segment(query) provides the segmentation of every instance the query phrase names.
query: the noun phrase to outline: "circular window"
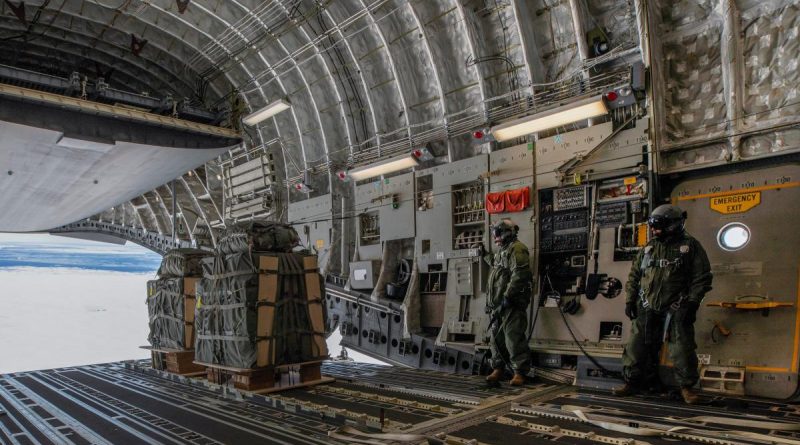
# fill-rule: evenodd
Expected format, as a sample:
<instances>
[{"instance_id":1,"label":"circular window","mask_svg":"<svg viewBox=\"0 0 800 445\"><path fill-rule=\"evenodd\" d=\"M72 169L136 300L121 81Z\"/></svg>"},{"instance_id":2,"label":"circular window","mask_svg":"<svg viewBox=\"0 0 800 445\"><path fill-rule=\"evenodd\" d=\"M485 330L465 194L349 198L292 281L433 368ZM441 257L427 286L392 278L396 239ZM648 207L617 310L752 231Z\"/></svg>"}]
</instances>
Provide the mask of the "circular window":
<instances>
[{"instance_id":1,"label":"circular window","mask_svg":"<svg viewBox=\"0 0 800 445\"><path fill-rule=\"evenodd\" d=\"M727 251L734 251L742 249L749 241L751 236L750 229L742 223L734 222L723 226L718 233L717 238L718 243L721 248Z\"/></svg>"}]
</instances>

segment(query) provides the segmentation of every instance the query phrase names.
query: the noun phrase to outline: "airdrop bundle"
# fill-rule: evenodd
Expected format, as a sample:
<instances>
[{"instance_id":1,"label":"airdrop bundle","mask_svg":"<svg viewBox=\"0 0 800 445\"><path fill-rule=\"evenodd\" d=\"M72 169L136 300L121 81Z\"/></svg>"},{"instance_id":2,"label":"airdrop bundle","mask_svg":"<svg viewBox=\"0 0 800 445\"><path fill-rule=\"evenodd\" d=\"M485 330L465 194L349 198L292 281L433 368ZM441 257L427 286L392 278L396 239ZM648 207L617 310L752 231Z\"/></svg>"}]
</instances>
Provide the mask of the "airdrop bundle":
<instances>
[{"instance_id":1,"label":"airdrop bundle","mask_svg":"<svg viewBox=\"0 0 800 445\"><path fill-rule=\"evenodd\" d=\"M148 307L151 314L150 342L153 347L192 350L194 365L204 368L210 381L220 384L232 381L237 388L249 390L267 389L320 380L320 362L329 356L324 336L325 324L323 305L324 287L315 255L292 252L300 238L290 226L272 223L251 223L230 228L220 238L214 253L172 251L165 256L160 271L160 279L149 283ZM186 296L187 282L170 276L179 270L194 279L196 300L179 299L176 295Z\"/></svg>"}]
</instances>

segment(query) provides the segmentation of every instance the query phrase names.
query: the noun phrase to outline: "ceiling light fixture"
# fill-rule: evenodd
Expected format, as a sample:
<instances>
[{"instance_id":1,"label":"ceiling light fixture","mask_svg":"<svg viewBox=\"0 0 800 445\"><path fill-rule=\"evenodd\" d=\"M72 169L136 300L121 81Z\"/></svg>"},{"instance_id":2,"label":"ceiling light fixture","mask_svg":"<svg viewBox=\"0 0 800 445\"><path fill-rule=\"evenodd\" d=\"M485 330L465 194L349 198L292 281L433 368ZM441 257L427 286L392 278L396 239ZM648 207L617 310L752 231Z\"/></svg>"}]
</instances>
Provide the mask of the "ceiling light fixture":
<instances>
[{"instance_id":1,"label":"ceiling light fixture","mask_svg":"<svg viewBox=\"0 0 800 445\"><path fill-rule=\"evenodd\" d=\"M254 126L273 116L290 108L291 104L287 100L279 99L248 115L243 118L243 123L249 126Z\"/></svg>"},{"instance_id":2,"label":"ceiling light fixture","mask_svg":"<svg viewBox=\"0 0 800 445\"><path fill-rule=\"evenodd\" d=\"M56 145L60 147L99 152L107 152L114 148L115 142L112 140L106 140L83 137L83 138L69 137L62 135L56 143Z\"/></svg>"},{"instance_id":3,"label":"ceiling light fixture","mask_svg":"<svg viewBox=\"0 0 800 445\"><path fill-rule=\"evenodd\" d=\"M348 175L356 181L374 177L418 166L418 159L412 154L405 154L400 156L384 159L372 164L354 169L349 171Z\"/></svg>"},{"instance_id":4,"label":"ceiling light fixture","mask_svg":"<svg viewBox=\"0 0 800 445\"><path fill-rule=\"evenodd\" d=\"M607 114L608 109L601 96L596 96L533 115L521 118L492 127L491 132L497 141L503 141L557 127L571 123Z\"/></svg>"}]
</instances>

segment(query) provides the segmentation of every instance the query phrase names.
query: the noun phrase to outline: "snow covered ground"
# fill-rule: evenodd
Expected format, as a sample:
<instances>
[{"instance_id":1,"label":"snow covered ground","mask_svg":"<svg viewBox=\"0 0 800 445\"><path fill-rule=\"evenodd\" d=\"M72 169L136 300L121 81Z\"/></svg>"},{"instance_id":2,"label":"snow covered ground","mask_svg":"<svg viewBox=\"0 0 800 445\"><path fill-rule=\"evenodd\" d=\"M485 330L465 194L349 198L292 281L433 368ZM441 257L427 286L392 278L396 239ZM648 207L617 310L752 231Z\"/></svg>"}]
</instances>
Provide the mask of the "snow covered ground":
<instances>
[{"instance_id":1,"label":"snow covered ground","mask_svg":"<svg viewBox=\"0 0 800 445\"><path fill-rule=\"evenodd\" d=\"M146 281L154 278L154 274L139 274L78 269L32 268L0 270L0 373L114 361L149 357L149 352L137 347L147 344L148 320L145 303Z\"/></svg>"},{"instance_id":2,"label":"snow covered ground","mask_svg":"<svg viewBox=\"0 0 800 445\"><path fill-rule=\"evenodd\" d=\"M0 374L21 371L98 363L149 357L149 352L138 347L147 344L148 322L145 302L147 281L154 279L160 257L138 246L118 246L39 235L18 235L0 234ZM327 341L331 356L337 356L342 349L337 343L342 339L337 330ZM381 362L348 350L352 359L372 363ZM53 263L54 258L62 267L43 267ZM92 269L95 264L100 270Z\"/></svg>"}]
</instances>

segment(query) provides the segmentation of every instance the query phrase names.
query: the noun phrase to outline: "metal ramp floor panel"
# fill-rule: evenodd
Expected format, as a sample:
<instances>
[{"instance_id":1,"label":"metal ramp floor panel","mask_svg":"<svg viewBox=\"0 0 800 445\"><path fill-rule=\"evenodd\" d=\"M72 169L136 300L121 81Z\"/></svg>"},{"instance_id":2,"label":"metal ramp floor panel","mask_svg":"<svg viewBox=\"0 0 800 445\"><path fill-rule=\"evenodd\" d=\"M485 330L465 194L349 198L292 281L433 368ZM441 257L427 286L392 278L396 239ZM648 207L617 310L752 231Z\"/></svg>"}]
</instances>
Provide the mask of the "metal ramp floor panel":
<instances>
[{"instance_id":1,"label":"metal ramp floor panel","mask_svg":"<svg viewBox=\"0 0 800 445\"><path fill-rule=\"evenodd\" d=\"M201 380L152 370L148 361L133 361L0 375L0 444L298 444L356 443L543 444L549 443L582 444L606 443L639 445L676 443L747 444L774 443L800 445L800 406L796 404L705 396L703 405L688 406L668 395L648 395L626 398L611 397L607 392L582 390L563 385L536 383L513 389L504 383L498 388L488 387L480 376L460 376L413 369L342 362L326 362L322 372L337 379L335 383L259 396Z\"/></svg>"}]
</instances>

